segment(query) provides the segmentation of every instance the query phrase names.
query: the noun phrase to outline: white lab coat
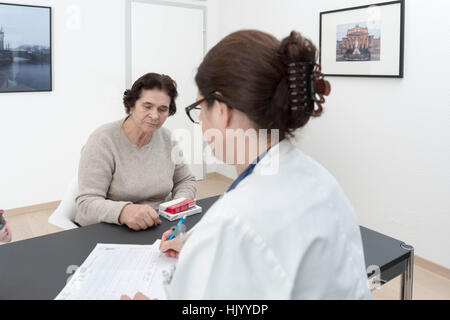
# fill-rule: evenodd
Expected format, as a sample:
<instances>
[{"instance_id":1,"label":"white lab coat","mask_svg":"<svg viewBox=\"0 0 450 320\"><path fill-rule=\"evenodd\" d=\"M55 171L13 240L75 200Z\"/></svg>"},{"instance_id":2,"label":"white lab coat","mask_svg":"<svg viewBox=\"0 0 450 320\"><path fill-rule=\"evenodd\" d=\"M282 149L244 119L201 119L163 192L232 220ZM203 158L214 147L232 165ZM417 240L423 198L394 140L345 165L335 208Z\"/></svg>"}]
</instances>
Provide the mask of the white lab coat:
<instances>
[{"instance_id":1,"label":"white lab coat","mask_svg":"<svg viewBox=\"0 0 450 320\"><path fill-rule=\"evenodd\" d=\"M172 299L370 299L360 232L355 213L341 188L329 172L286 139L271 149L256 166L253 172L234 189L217 201L194 228L180 253L175 273L168 289L168 297ZM275 167L276 174L270 174Z\"/></svg>"}]
</instances>

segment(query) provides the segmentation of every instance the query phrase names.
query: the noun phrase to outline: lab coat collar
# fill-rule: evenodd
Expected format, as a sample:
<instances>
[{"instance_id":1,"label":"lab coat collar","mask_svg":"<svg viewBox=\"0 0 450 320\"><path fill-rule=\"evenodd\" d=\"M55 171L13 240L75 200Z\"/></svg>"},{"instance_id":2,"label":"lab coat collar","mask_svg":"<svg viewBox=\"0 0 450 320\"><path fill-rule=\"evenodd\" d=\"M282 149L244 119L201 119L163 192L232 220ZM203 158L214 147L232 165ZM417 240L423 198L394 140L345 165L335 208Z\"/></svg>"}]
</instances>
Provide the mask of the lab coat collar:
<instances>
[{"instance_id":1,"label":"lab coat collar","mask_svg":"<svg viewBox=\"0 0 450 320\"><path fill-rule=\"evenodd\" d=\"M296 148L292 144L288 139L284 139L278 143L270 148L265 157L261 159L261 161L255 166L253 174L264 175L272 175L277 174L280 167L281 160L287 152L293 148Z\"/></svg>"}]
</instances>

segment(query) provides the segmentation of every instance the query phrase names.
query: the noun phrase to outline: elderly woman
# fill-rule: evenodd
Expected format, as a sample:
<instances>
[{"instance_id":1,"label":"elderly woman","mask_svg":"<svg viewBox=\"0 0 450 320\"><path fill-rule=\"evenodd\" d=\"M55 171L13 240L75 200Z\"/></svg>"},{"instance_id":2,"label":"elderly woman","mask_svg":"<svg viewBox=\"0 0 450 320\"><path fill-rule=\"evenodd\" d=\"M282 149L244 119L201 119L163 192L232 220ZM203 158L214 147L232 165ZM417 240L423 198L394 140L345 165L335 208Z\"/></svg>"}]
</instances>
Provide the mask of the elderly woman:
<instances>
[{"instance_id":1,"label":"elderly woman","mask_svg":"<svg viewBox=\"0 0 450 320\"><path fill-rule=\"evenodd\" d=\"M143 76L134 83L131 89L125 91L123 101L128 116L124 119L103 125L92 133L82 150L78 175L79 193L76 199L78 210L75 220L81 226L102 222L126 225L133 230L144 230L161 222L157 210L160 203L181 197L194 199L196 192L196 182L187 165L182 163L174 163L171 158L172 150L177 147L171 139L170 131L162 126L168 117L176 113L175 100L177 96L176 84L169 76L152 73Z\"/></svg>"}]
</instances>

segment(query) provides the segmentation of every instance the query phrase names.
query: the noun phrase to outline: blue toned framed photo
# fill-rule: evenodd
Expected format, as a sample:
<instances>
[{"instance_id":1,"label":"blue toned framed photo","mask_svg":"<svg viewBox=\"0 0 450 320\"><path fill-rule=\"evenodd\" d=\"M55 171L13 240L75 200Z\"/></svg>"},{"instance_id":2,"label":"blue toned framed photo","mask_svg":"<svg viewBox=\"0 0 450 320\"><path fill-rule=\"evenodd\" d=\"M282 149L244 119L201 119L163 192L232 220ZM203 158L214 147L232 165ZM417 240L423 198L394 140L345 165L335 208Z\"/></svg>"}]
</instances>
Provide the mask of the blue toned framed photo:
<instances>
[{"instance_id":1,"label":"blue toned framed photo","mask_svg":"<svg viewBox=\"0 0 450 320\"><path fill-rule=\"evenodd\" d=\"M47 7L0 3L0 93L11 92L27 92L52 91L52 65L51 30L51 8Z\"/></svg>"},{"instance_id":2,"label":"blue toned framed photo","mask_svg":"<svg viewBox=\"0 0 450 320\"><path fill-rule=\"evenodd\" d=\"M320 13L320 63L324 74L328 76L379 77L403 78L404 24L404 0L387 2L357 7L328 11Z\"/></svg>"}]
</instances>

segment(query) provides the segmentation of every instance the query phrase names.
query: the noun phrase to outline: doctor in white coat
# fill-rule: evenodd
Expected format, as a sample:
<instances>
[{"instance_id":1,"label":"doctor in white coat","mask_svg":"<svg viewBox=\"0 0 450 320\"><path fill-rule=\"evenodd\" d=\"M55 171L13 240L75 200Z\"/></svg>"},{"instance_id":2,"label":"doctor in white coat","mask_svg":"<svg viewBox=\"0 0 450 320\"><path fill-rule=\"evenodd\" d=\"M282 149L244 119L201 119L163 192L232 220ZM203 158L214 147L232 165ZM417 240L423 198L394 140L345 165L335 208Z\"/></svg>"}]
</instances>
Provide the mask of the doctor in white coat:
<instances>
[{"instance_id":1,"label":"doctor in white coat","mask_svg":"<svg viewBox=\"0 0 450 320\"><path fill-rule=\"evenodd\" d=\"M254 30L245 30L230 34L209 51L199 68L195 79L199 90L199 101L185 109L193 122L199 121L216 157L235 166L239 176L224 195L217 201L183 240L176 238L168 241L170 230L163 234L160 250L168 255L178 257L176 270L167 291L170 299L370 299L360 231L354 210L338 183L326 169L291 143L290 138L295 130L304 126L310 118L319 116L322 111L323 96L330 92L329 82L325 81L316 62L317 50L311 41L294 32L280 42L269 34ZM199 112L199 119L194 118L196 108Z\"/></svg>"}]
</instances>

